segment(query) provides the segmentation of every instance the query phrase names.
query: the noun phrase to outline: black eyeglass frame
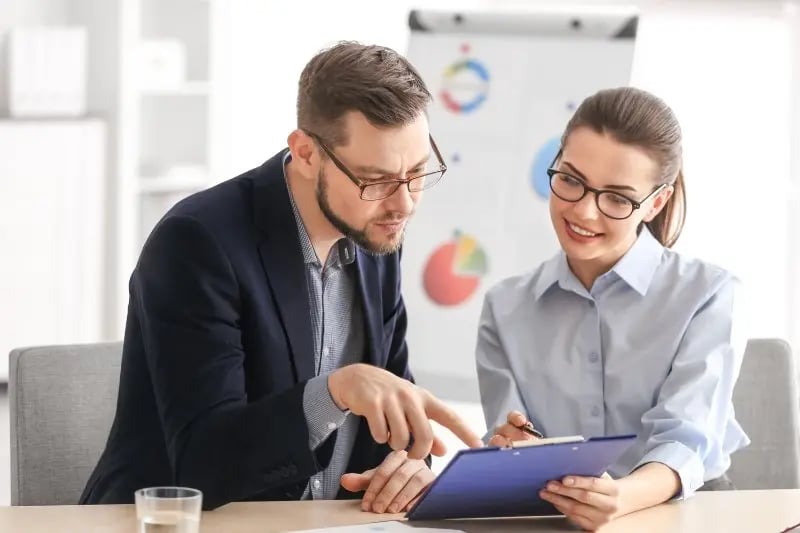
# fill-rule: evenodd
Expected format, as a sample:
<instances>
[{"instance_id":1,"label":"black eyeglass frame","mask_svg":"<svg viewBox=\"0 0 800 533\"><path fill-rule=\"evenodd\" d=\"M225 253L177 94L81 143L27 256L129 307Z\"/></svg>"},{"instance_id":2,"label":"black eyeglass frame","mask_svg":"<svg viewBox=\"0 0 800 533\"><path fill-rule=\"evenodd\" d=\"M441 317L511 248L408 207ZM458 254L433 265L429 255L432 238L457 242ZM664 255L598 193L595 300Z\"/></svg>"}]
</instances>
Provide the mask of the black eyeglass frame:
<instances>
[{"instance_id":1,"label":"black eyeglass frame","mask_svg":"<svg viewBox=\"0 0 800 533\"><path fill-rule=\"evenodd\" d=\"M365 182L353 174L336 156L333 152L322 139L321 137L310 131L302 130L313 139L331 160L337 168L345 174L360 190L360 198L365 201L380 201L393 195L401 185L406 185L410 192L418 192L432 188L440 182L446 172L448 167L445 163L440 151L431 134L429 134L429 140L440 167L436 170L408 178L379 181L375 181ZM386 185L395 183L395 187L387 194L378 198L364 198L364 191L371 186ZM439 179L428 186L424 186L418 190L412 191L411 184L414 181L436 174L440 174Z\"/></svg>"},{"instance_id":2,"label":"black eyeglass frame","mask_svg":"<svg viewBox=\"0 0 800 533\"><path fill-rule=\"evenodd\" d=\"M566 202L575 203L580 202L589 191L595 194L595 203L599 211L605 216L614 220L623 220L629 218L636 210L641 208L644 203L669 185L668 183L664 183L655 187L647 196L638 201L631 198L615 190L593 188L584 182L586 181L580 177L564 171L554 168L562 153L560 149L546 172L549 178L550 189L557 197ZM553 186L553 181L554 175L562 174L574 180L582 185L583 189L583 193L576 199L568 199L561 196L556 192ZM618 217L607 214L600 205L600 197L603 193L623 198L630 203L631 207L630 213L623 217Z\"/></svg>"}]
</instances>

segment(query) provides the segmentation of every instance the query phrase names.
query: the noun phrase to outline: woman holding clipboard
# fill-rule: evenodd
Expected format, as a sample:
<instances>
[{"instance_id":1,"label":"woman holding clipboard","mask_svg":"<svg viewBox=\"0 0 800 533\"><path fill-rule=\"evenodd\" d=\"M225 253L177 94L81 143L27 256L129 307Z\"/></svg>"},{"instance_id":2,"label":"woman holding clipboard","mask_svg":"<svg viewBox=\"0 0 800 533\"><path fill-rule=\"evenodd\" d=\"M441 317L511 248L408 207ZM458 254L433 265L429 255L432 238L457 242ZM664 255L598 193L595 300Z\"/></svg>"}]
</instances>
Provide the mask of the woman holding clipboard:
<instances>
[{"instance_id":1,"label":"woman holding clipboard","mask_svg":"<svg viewBox=\"0 0 800 533\"><path fill-rule=\"evenodd\" d=\"M675 115L663 101L644 91L628 87L601 91L583 101L564 130L561 150L550 168L550 214L562 251L530 273L502 281L487 293L480 322L476 358L481 396L491 445L507 446L511 441L533 439L532 425L545 436L637 434L636 441L602 478L569 477L550 482L540 495L582 528L593 530L616 517L675 498L687 498L697 490L733 488L726 475L732 453L750 443L734 416L732 395L742 361L746 339L735 311L740 305L736 279L724 269L680 255L670 249L682 230L686 201L682 171L681 130Z\"/></svg>"}]
</instances>

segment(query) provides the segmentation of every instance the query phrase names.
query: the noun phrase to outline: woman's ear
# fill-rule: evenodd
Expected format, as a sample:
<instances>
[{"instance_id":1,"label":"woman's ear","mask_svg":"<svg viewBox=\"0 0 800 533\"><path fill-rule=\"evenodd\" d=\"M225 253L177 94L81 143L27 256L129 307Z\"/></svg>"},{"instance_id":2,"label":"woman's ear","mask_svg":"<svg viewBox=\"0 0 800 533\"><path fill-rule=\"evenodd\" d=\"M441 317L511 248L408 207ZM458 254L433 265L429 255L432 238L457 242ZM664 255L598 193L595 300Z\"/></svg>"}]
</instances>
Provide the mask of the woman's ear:
<instances>
[{"instance_id":1,"label":"woman's ear","mask_svg":"<svg viewBox=\"0 0 800 533\"><path fill-rule=\"evenodd\" d=\"M646 216L643 219L644 222L651 222L661 211L666 205L674 192L674 186L670 185L660 191L653 200L652 205Z\"/></svg>"}]
</instances>

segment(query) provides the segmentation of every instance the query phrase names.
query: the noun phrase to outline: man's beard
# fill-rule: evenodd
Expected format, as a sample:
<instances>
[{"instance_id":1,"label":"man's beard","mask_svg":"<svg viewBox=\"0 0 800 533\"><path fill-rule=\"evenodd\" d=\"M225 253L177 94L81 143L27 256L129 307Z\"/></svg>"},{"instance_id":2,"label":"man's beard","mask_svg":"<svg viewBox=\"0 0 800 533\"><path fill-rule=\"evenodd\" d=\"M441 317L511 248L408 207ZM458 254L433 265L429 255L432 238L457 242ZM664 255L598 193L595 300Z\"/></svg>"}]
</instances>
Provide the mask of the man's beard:
<instances>
[{"instance_id":1,"label":"man's beard","mask_svg":"<svg viewBox=\"0 0 800 533\"><path fill-rule=\"evenodd\" d=\"M402 230L402 234L396 243L375 243L370 240L367 234L366 227L360 230L352 227L333 211L328 200L327 193L327 181L323 171L320 168L316 191L316 196L320 209L329 222L340 232L346 237L352 240L358 246L362 249L374 255L387 255L395 252L401 247L405 233L405 226ZM395 219L392 216L386 217L386 222L390 222Z\"/></svg>"}]
</instances>

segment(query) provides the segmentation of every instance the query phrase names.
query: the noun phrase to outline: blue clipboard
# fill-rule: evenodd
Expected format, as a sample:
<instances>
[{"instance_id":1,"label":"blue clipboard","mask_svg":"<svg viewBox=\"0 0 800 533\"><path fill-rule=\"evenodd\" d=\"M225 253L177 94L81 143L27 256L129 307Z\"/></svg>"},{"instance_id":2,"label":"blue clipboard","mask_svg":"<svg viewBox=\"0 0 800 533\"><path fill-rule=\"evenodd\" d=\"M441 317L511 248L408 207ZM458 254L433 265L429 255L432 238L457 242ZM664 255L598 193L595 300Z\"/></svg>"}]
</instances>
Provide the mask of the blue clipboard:
<instances>
[{"instance_id":1,"label":"blue clipboard","mask_svg":"<svg viewBox=\"0 0 800 533\"><path fill-rule=\"evenodd\" d=\"M460 450L406 515L407 520L434 520L456 518L474 518L561 515L552 505L539 497L539 492L551 480L559 480L568 475L597 477L607 470L635 440L635 435L592 438L588 440L518 448L502 448L494 447Z\"/></svg>"}]
</instances>

